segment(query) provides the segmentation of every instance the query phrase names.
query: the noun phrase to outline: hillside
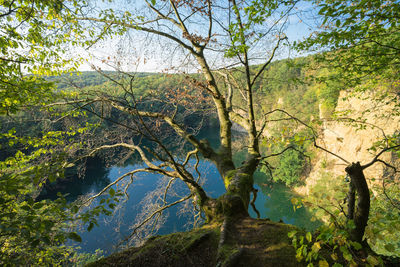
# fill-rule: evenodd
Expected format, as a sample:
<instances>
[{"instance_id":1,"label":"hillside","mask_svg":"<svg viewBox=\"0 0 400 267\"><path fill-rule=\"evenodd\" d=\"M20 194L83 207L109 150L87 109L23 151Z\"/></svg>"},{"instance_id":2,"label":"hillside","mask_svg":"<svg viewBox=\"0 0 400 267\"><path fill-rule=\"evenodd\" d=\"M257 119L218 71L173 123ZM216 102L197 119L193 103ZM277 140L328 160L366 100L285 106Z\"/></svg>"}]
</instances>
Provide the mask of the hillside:
<instances>
[{"instance_id":1,"label":"hillside","mask_svg":"<svg viewBox=\"0 0 400 267\"><path fill-rule=\"evenodd\" d=\"M281 223L275 223L268 220L258 220L249 218L245 218L235 222L226 234L227 237L220 251L226 254L224 257L226 261L218 263L218 257L220 234L220 228L216 225L209 225L202 228L183 233L176 233L165 236L157 236L150 239L141 247L129 249L112 255L108 257L88 265L89 266L147 266L151 267L166 266L269 266L306 266L296 261L295 250L291 245L291 241L288 237L288 233L296 228L292 226Z\"/></svg>"},{"instance_id":2,"label":"hillside","mask_svg":"<svg viewBox=\"0 0 400 267\"><path fill-rule=\"evenodd\" d=\"M318 143L333 154L317 149L311 169L305 180L305 185L296 187L295 191L304 196L307 202L311 202L315 206L322 206L334 213L338 212L338 207L346 205L346 196L348 192L348 178L345 171L347 164L335 155L342 157L349 162L359 162L364 165L373 159L382 142L390 142L400 129L400 117L393 97L387 96L383 97L378 93L364 92L360 94L352 94L343 90L340 94L335 112L338 116L334 119L321 116L322 123ZM397 241L400 237L400 227L398 223L400 219L397 202L399 190L398 174L394 172L391 166L398 168L399 164L398 153L384 153L381 157L382 162L373 165L365 170L365 174L371 197L371 208L370 219L366 231L366 237L370 242L371 247L377 252L382 254L400 256L400 245ZM328 215L319 213L321 218L328 222Z\"/></svg>"},{"instance_id":3,"label":"hillside","mask_svg":"<svg viewBox=\"0 0 400 267\"><path fill-rule=\"evenodd\" d=\"M134 267L146 266L151 267L168 266L173 267L188 266L199 267L220 266L231 267L235 266L240 267L252 266L257 267L270 267L283 266L287 267L302 266L310 266L303 261L296 260L303 252L302 245L300 251L295 249L292 239L287 236L292 232L296 231L301 234L306 233L292 225L273 222L267 219L262 220L249 218L236 219L229 226L216 224L206 226L186 232L180 232L162 236L155 236L146 241L144 245L127 249L86 265L87 267L108 266L130 266ZM334 259L330 256L337 253L339 249L328 246L316 247L314 242L316 235L309 236L310 240L304 239L305 250L312 248L319 255L309 262L319 266L346 266L346 262L342 257ZM363 266L367 263L373 262L367 252L363 250L353 251L354 263L358 266ZM381 263L388 267L399 265L399 261L392 258L387 258ZM327 260L321 259L317 257L322 257Z\"/></svg>"}]
</instances>

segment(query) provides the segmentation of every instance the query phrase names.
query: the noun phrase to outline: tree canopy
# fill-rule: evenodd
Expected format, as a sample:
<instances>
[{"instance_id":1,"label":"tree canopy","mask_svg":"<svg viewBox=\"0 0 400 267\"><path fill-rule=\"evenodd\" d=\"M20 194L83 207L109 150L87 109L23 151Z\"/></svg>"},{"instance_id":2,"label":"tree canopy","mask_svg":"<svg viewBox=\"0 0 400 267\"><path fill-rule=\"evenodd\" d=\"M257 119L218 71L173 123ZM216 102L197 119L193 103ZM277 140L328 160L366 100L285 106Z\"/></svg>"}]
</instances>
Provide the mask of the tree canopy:
<instances>
[{"instance_id":1,"label":"tree canopy","mask_svg":"<svg viewBox=\"0 0 400 267\"><path fill-rule=\"evenodd\" d=\"M396 77L399 63L400 43L399 15L400 7L398 1L387 0L367 1L359 0L361 1L320 1L314 2L317 6L318 13L321 17L322 23L317 31L309 38L304 42L300 44L300 48L310 47L318 51L322 48L326 51L331 51L330 61L332 65L340 69L347 79L358 82L366 75L389 77Z\"/></svg>"},{"instance_id":2,"label":"tree canopy","mask_svg":"<svg viewBox=\"0 0 400 267\"><path fill-rule=\"evenodd\" d=\"M46 113L55 111L44 107L58 98L54 84L45 80L45 75L54 75L75 69L75 63L63 54L69 45L67 33L62 28L61 12L65 7L63 1L2 1L0 7L0 114L1 131L0 136L1 143L0 170L0 225L1 229L0 240L1 251L0 263L5 265L36 264L52 265L64 261L72 253L72 249L62 245L69 239L79 240L81 238L74 232L70 232L68 224L74 222L74 212L70 211L71 206L61 197L54 201L37 199L43 185L48 181L53 181L63 176L63 170L70 165L66 159L71 146L64 140L76 134L75 129L60 131L55 130L51 131L46 127ZM28 132L20 126L15 122L21 118L32 121L26 125L36 124L41 129ZM43 117L37 118L38 113ZM11 128L9 121L13 121ZM50 123L51 118L47 117Z\"/></svg>"}]
</instances>

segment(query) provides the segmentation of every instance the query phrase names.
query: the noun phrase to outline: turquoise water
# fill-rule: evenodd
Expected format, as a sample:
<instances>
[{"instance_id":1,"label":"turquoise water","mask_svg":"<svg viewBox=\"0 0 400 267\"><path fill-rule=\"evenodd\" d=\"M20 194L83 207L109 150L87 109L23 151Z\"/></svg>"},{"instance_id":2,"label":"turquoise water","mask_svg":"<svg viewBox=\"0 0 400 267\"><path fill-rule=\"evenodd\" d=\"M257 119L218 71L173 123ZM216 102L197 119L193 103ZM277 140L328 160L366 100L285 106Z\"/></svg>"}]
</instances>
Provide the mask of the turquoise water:
<instances>
[{"instance_id":1,"label":"turquoise water","mask_svg":"<svg viewBox=\"0 0 400 267\"><path fill-rule=\"evenodd\" d=\"M118 246L124 238L131 233L130 226L134 223L136 218L141 211L143 207L142 201L148 193L153 191L158 188L162 177L156 174L142 173L136 177L127 191L129 198L116 209L114 216L101 216L99 219L99 226L94 228L89 232L83 229L79 232L83 241L77 245L81 247L81 251L88 252L93 252L97 249L103 250L106 255L122 248ZM310 222L311 216L307 210L303 208L297 209L295 212L290 200L294 195L288 188L281 184L266 184L264 176L260 173L255 174L255 186L259 191L255 204L261 215L261 218L269 218L274 221L281 221L309 229L315 228L319 224ZM87 193L97 193L106 183L114 180L124 173L141 167L141 164L134 164L123 167L116 166L99 172L102 167L96 168L92 166L92 171L87 172L86 177L89 181L98 181L90 186L85 184L83 193L82 187L75 186L75 191L79 191L80 194ZM167 217L163 225L156 234L160 235L180 231L189 230L191 226L187 223L193 220L193 216L188 213L179 215L184 205L180 204L171 208L164 213ZM225 192L224 185L216 168L210 161L202 160L200 166L201 174L205 177L203 186L210 196L217 197ZM178 180L175 185L180 196L184 196L187 190ZM249 209L251 217L256 217L255 212L251 208ZM171 202L177 199L177 197L169 197Z\"/></svg>"},{"instance_id":2,"label":"turquoise water","mask_svg":"<svg viewBox=\"0 0 400 267\"><path fill-rule=\"evenodd\" d=\"M140 173L134 180L127 191L129 198L117 208L114 216L101 216L99 219L99 227L93 228L90 232L84 231L79 232L83 241L78 245L86 252L92 252L99 248L107 254L119 249L117 246L123 238L127 236L132 232L129 228L135 221L136 217L141 211L143 207L142 200L146 197L147 193L153 192L158 186L162 179L160 175L145 173ZM166 221L156 234L161 235L179 231L184 231L190 229L188 222L192 220L191 214L179 214L184 205L182 203L167 210L164 214L168 215ZM201 161L199 168L202 174L207 176L203 186L210 196L216 197L223 193L225 189L218 173L213 164L207 161ZM123 167L111 167L107 175L110 181L114 180L124 173L142 167L140 164L136 164ZM180 181L176 180L174 185L177 189L179 195L184 196L188 191ZM100 189L94 186L92 191L89 189L88 193L95 193ZM178 198L169 196L170 202L172 202Z\"/></svg>"},{"instance_id":3,"label":"turquoise water","mask_svg":"<svg viewBox=\"0 0 400 267\"><path fill-rule=\"evenodd\" d=\"M167 182L158 174L142 173L135 176L132 183L127 191L129 197L115 208L114 216L100 216L98 220L99 226L95 227L89 232L83 227L78 231L84 241L72 245L80 246L82 252L93 252L97 249L102 249L105 255L121 249L120 242L131 233L130 227L134 224L144 207L148 207L150 202L143 204L143 200L152 192L162 187L161 183ZM311 214L304 208L294 210L290 200L295 196L290 189L279 183L270 184L262 173L258 172L254 175L255 186L259 191L255 204L260 213L262 218L268 218L274 221L281 221L308 229L316 228L319 224L311 221ZM91 159L88 163L84 179L75 178L49 188L44 197L54 198L58 191L68 195L67 199L72 201L82 195L93 194L97 193L107 185L125 173L142 167L142 164L134 163L124 166L115 166L108 168L98 159ZM165 211L165 221L156 233L159 235L188 230L192 227L193 215L184 209L185 205L179 204ZM225 189L221 178L214 164L204 159L200 161L199 169L201 173L203 186L210 197L217 197L224 193ZM170 203L186 195L188 191L181 181L174 181L175 195L170 195L167 200ZM236 161L241 162L241 153L236 153ZM256 217L256 213L249 207L250 216ZM218 139L209 141L216 147ZM126 185L129 180L122 182Z\"/></svg>"}]
</instances>

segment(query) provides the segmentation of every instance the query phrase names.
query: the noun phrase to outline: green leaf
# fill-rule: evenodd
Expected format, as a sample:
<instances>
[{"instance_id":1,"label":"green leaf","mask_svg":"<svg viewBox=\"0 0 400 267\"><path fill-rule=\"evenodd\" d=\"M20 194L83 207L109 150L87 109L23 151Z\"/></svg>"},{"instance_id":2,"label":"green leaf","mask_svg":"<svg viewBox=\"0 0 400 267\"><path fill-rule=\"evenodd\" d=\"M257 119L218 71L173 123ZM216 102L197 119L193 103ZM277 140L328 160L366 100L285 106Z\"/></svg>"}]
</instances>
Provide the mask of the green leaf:
<instances>
[{"instance_id":1,"label":"green leaf","mask_svg":"<svg viewBox=\"0 0 400 267\"><path fill-rule=\"evenodd\" d=\"M80 236L75 232L72 232L68 233L68 238L77 242L82 242L82 240Z\"/></svg>"},{"instance_id":2,"label":"green leaf","mask_svg":"<svg viewBox=\"0 0 400 267\"><path fill-rule=\"evenodd\" d=\"M321 248L320 242L315 242L312 246L312 252L317 253Z\"/></svg>"},{"instance_id":3,"label":"green leaf","mask_svg":"<svg viewBox=\"0 0 400 267\"><path fill-rule=\"evenodd\" d=\"M376 266L379 265L379 260L375 257L371 255L370 254L367 258L368 264L369 262L372 266Z\"/></svg>"},{"instance_id":4,"label":"green leaf","mask_svg":"<svg viewBox=\"0 0 400 267\"><path fill-rule=\"evenodd\" d=\"M40 202L36 203L33 205L33 207L34 209L38 209L42 208L45 204L46 203Z\"/></svg>"},{"instance_id":5,"label":"green leaf","mask_svg":"<svg viewBox=\"0 0 400 267\"><path fill-rule=\"evenodd\" d=\"M39 239L36 239L31 243L32 247L37 247L39 245L40 241Z\"/></svg>"},{"instance_id":6,"label":"green leaf","mask_svg":"<svg viewBox=\"0 0 400 267\"><path fill-rule=\"evenodd\" d=\"M290 232L289 231L288 236L289 238L293 238L296 234L297 232L298 231L294 230Z\"/></svg>"},{"instance_id":7,"label":"green leaf","mask_svg":"<svg viewBox=\"0 0 400 267\"><path fill-rule=\"evenodd\" d=\"M72 212L76 214L77 212L78 214L79 208L78 206L77 206L73 206L71 209Z\"/></svg>"},{"instance_id":8,"label":"green leaf","mask_svg":"<svg viewBox=\"0 0 400 267\"><path fill-rule=\"evenodd\" d=\"M310 244L312 240L312 234L309 232L307 232L306 235L306 239L307 239Z\"/></svg>"},{"instance_id":9,"label":"green leaf","mask_svg":"<svg viewBox=\"0 0 400 267\"><path fill-rule=\"evenodd\" d=\"M353 258L351 254L349 253L343 253L343 257L348 261L350 261L348 262L352 261Z\"/></svg>"},{"instance_id":10,"label":"green leaf","mask_svg":"<svg viewBox=\"0 0 400 267\"><path fill-rule=\"evenodd\" d=\"M362 248L362 245L360 243L356 242L353 242L351 243L353 247L357 250L358 250Z\"/></svg>"},{"instance_id":11,"label":"green leaf","mask_svg":"<svg viewBox=\"0 0 400 267\"><path fill-rule=\"evenodd\" d=\"M89 227L88 225L87 231L90 232L92 230L94 226L93 222L90 222Z\"/></svg>"},{"instance_id":12,"label":"green leaf","mask_svg":"<svg viewBox=\"0 0 400 267\"><path fill-rule=\"evenodd\" d=\"M27 205L25 205L20 208L26 211L30 211L31 209L31 207Z\"/></svg>"},{"instance_id":13,"label":"green leaf","mask_svg":"<svg viewBox=\"0 0 400 267\"><path fill-rule=\"evenodd\" d=\"M115 193L115 191L112 187L109 191L110 196L113 197L114 197Z\"/></svg>"}]
</instances>

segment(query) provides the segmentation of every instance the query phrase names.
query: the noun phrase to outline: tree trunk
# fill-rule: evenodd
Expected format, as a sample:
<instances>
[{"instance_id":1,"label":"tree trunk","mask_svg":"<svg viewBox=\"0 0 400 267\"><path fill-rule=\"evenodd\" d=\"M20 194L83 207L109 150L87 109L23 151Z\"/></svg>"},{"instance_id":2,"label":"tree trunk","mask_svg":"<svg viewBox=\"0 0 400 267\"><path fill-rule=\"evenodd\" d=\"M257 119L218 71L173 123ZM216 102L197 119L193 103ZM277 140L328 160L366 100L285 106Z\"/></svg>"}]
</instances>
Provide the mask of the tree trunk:
<instances>
[{"instance_id":1,"label":"tree trunk","mask_svg":"<svg viewBox=\"0 0 400 267\"><path fill-rule=\"evenodd\" d=\"M250 196L254 189L253 184L254 184L253 175L257 167L259 160L258 158L248 154L248 159L243 163L241 167L234 169L222 174L223 179L226 190L226 193L221 196L217 199L210 199L204 203L202 208L206 215L208 221L216 220L220 221L227 217L244 217L249 216L248 209L250 202Z\"/></svg>"},{"instance_id":2,"label":"tree trunk","mask_svg":"<svg viewBox=\"0 0 400 267\"><path fill-rule=\"evenodd\" d=\"M355 187L350 177L349 188L349 190L347 196L347 208L348 206L347 213L347 219L350 220L354 220L354 216L355 202Z\"/></svg>"},{"instance_id":3,"label":"tree trunk","mask_svg":"<svg viewBox=\"0 0 400 267\"><path fill-rule=\"evenodd\" d=\"M360 243L361 243L365 232L365 228L367 224L369 215L370 205L370 198L368 186L363 172L363 169L359 162L353 163L345 169L351 179L351 183L353 183L355 187L357 194L357 205L354 213L354 217L355 229L351 229L350 235L351 239Z\"/></svg>"}]
</instances>

